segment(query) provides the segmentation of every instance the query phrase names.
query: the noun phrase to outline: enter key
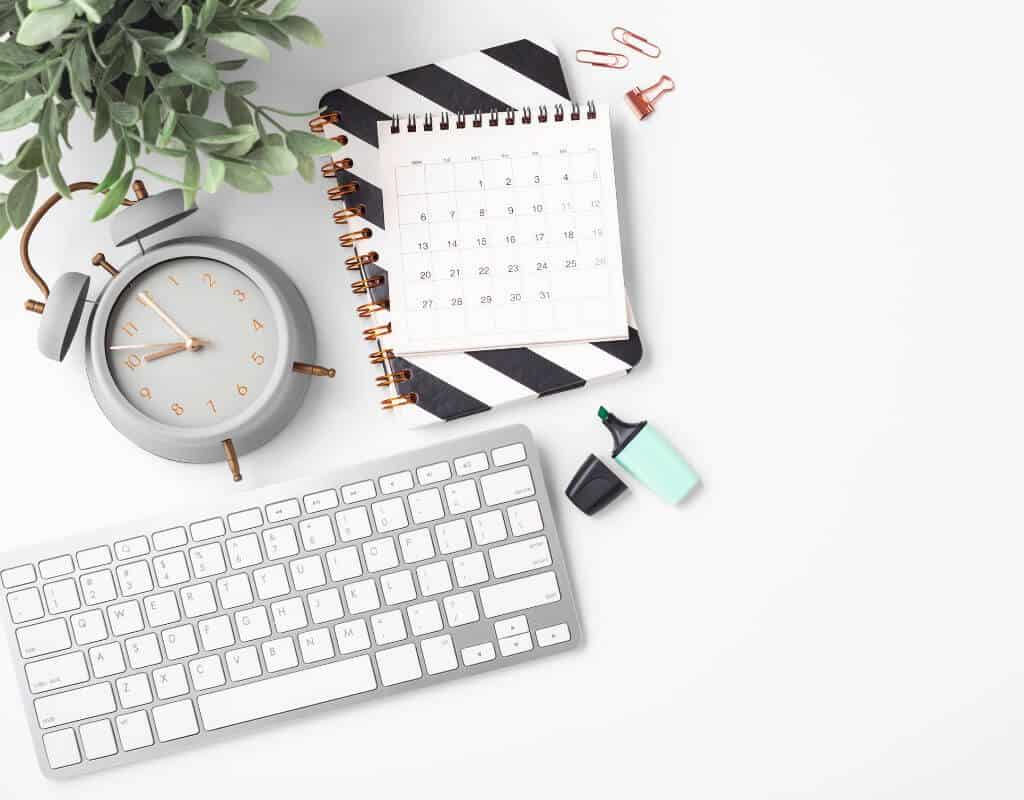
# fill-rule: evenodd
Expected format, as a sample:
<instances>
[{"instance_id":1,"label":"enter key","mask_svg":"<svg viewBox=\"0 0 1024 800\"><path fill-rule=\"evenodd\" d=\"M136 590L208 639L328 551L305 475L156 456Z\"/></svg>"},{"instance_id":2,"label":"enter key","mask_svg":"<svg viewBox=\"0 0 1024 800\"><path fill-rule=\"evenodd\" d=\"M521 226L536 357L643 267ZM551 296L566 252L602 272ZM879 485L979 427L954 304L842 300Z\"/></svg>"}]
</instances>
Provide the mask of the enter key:
<instances>
[{"instance_id":1,"label":"enter key","mask_svg":"<svg viewBox=\"0 0 1024 800\"><path fill-rule=\"evenodd\" d=\"M493 548L489 552L491 563L492 572L495 578L502 578L539 568L550 566L552 562L546 536L543 535Z\"/></svg>"}]
</instances>

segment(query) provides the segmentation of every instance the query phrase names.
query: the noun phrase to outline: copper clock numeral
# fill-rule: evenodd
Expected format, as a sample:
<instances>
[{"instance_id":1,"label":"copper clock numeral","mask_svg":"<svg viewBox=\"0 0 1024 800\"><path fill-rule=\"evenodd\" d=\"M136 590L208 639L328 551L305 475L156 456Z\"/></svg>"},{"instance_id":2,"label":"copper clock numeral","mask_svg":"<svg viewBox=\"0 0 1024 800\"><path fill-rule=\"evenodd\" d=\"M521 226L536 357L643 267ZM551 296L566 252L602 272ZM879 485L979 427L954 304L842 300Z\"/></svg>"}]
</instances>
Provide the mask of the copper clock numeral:
<instances>
[{"instance_id":1,"label":"copper clock numeral","mask_svg":"<svg viewBox=\"0 0 1024 800\"><path fill-rule=\"evenodd\" d=\"M152 296L149 290L144 290L135 297L136 301L142 305L148 307L149 304L145 301L152 301ZM143 295L147 299L143 300Z\"/></svg>"},{"instance_id":2,"label":"copper clock numeral","mask_svg":"<svg viewBox=\"0 0 1024 800\"><path fill-rule=\"evenodd\" d=\"M139 392L141 397L148 400L152 398L152 390L148 387L142 387Z\"/></svg>"},{"instance_id":3,"label":"copper clock numeral","mask_svg":"<svg viewBox=\"0 0 1024 800\"><path fill-rule=\"evenodd\" d=\"M236 384L236 389L239 396L246 396L249 390L247 386L242 384Z\"/></svg>"},{"instance_id":4,"label":"copper clock numeral","mask_svg":"<svg viewBox=\"0 0 1024 800\"><path fill-rule=\"evenodd\" d=\"M180 286L180 284L176 278L172 275L168 276L168 280L172 285L176 286Z\"/></svg>"},{"instance_id":5,"label":"copper clock numeral","mask_svg":"<svg viewBox=\"0 0 1024 800\"><path fill-rule=\"evenodd\" d=\"M180 416L184 415L184 407L179 403L175 403L171 405L171 409L175 415Z\"/></svg>"},{"instance_id":6,"label":"copper clock numeral","mask_svg":"<svg viewBox=\"0 0 1024 800\"><path fill-rule=\"evenodd\" d=\"M255 364L261 366L265 363L265 358L261 353L255 352L250 356Z\"/></svg>"},{"instance_id":7,"label":"copper clock numeral","mask_svg":"<svg viewBox=\"0 0 1024 800\"><path fill-rule=\"evenodd\" d=\"M130 336L134 336L138 332L138 328L134 322L129 321L120 329L125 332L126 335Z\"/></svg>"},{"instance_id":8,"label":"copper clock numeral","mask_svg":"<svg viewBox=\"0 0 1024 800\"><path fill-rule=\"evenodd\" d=\"M232 294L238 298L239 302L244 302L247 298L247 294L243 291L239 289L235 289Z\"/></svg>"},{"instance_id":9,"label":"copper clock numeral","mask_svg":"<svg viewBox=\"0 0 1024 800\"><path fill-rule=\"evenodd\" d=\"M217 411L216 406L213 400L208 400L207 403L211 410L214 415L217 415Z\"/></svg>"},{"instance_id":10,"label":"copper clock numeral","mask_svg":"<svg viewBox=\"0 0 1024 800\"><path fill-rule=\"evenodd\" d=\"M255 331L259 332L258 331L262 330L265 326L262 322L255 318L252 320L252 324Z\"/></svg>"},{"instance_id":11,"label":"copper clock numeral","mask_svg":"<svg viewBox=\"0 0 1024 800\"><path fill-rule=\"evenodd\" d=\"M202 280L206 282L209 288L215 288L217 284L214 276L210 273L203 273L201 276Z\"/></svg>"},{"instance_id":12,"label":"copper clock numeral","mask_svg":"<svg viewBox=\"0 0 1024 800\"><path fill-rule=\"evenodd\" d=\"M142 365L142 360L137 354L133 354L123 363L133 370L134 370Z\"/></svg>"}]
</instances>

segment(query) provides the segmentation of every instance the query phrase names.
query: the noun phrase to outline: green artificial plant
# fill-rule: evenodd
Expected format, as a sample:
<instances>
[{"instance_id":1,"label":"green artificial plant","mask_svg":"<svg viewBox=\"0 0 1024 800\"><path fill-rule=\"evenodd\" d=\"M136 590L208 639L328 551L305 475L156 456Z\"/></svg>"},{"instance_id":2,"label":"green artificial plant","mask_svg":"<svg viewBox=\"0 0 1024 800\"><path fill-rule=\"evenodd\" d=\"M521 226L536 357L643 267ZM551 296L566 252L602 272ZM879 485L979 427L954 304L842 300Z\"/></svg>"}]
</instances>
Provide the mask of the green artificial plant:
<instances>
[{"instance_id":1,"label":"green artificial plant","mask_svg":"<svg viewBox=\"0 0 1024 800\"><path fill-rule=\"evenodd\" d=\"M213 193L224 183L245 192L266 192L272 188L269 177L299 172L308 182L315 172L314 157L335 152L338 144L305 131L289 130L278 117L305 116L259 104L253 98L257 83L229 78L247 62L244 58L211 62L206 53L212 42L246 57L269 60L268 42L289 49L293 38L310 45L322 45L322 35L311 21L294 13L299 0L173 0L0 0L0 132L35 125L35 131L20 144L14 157L0 165L0 175L14 182L7 194L1 194L0 235L23 225L34 207L39 177L49 177L59 192L68 197L68 188L59 168L64 146L69 149L68 125L77 110L92 118L94 141L110 137L116 142L112 163L95 191L104 193L93 218L99 220L111 214L128 191L135 172L145 172L183 189L189 206L199 189ZM181 178L160 174L139 163L142 156L155 153L182 161ZM222 92L227 124L207 118L211 97Z\"/></svg>"}]
</instances>

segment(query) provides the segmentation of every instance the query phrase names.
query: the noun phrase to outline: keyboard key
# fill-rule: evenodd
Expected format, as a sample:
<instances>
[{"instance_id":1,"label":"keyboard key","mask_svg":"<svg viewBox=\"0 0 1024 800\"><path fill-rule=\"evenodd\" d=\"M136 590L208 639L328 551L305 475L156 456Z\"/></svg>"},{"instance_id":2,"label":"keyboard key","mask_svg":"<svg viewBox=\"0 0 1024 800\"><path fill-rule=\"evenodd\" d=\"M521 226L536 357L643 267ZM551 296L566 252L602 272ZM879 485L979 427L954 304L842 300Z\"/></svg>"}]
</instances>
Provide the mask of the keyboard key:
<instances>
[{"instance_id":1,"label":"keyboard key","mask_svg":"<svg viewBox=\"0 0 1024 800\"><path fill-rule=\"evenodd\" d=\"M150 550L148 539L144 536L139 536L128 539L119 541L115 543L114 550L118 560L124 560L141 556L148 554Z\"/></svg>"},{"instance_id":2,"label":"keyboard key","mask_svg":"<svg viewBox=\"0 0 1024 800\"><path fill-rule=\"evenodd\" d=\"M557 602L561 597L554 572L547 572L480 589L480 598L485 617L494 617L524 610L541 605Z\"/></svg>"},{"instance_id":3,"label":"keyboard key","mask_svg":"<svg viewBox=\"0 0 1024 800\"><path fill-rule=\"evenodd\" d=\"M309 594L307 600L313 622L318 624L343 618L344 612L339 590L334 587Z\"/></svg>"},{"instance_id":4,"label":"keyboard key","mask_svg":"<svg viewBox=\"0 0 1024 800\"><path fill-rule=\"evenodd\" d=\"M478 545L482 546L506 539L508 535L501 510L495 510L482 514L476 515L471 518L475 539Z\"/></svg>"},{"instance_id":5,"label":"keyboard key","mask_svg":"<svg viewBox=\"0 0 1024 800\"><path fill-rule=\"evenodd\" d=\"M348 547L328 552L326 556L331 579L335 581L342 581L362 574L362 568L358 553L355 547Z\"/></svg>"},{"instance_id":6,"label":"keyboard key","mask_svg":"<svg viewBox=\"0 0 1024 800\"><path fill-rule=\"evenodd\" d=\"M447 462L441 462L421 467L416 470L417 479L421 485L427 485L451 478L451 468Z\"/></svg>"},{"instance_id":7,"label":"keyboard key","mask_svg":"<svg viewBox=\"0 0 1024 800\"><path fill-rule=\"evenodd\" d=\"M95 760L117 754L117 748L110 720L100 720L95 722L84 724L79 729L79 735L81 739L83 751L87 760Z\"/></svg>"},{"instance_id":8,"label":"keyboard key","mask_svg":"<svg viewBox=\"0 0 1024 800\"><path fill-rule=\"evenodd\" d=\"M448 619L449 626L455 627L475 622L479 619L478 612L473 592L466 592L444 598L445 613Z\"/></svg>"},{"instance_id":9,"label":"keyboard key","mask_svg":"<svg viewBox=\"0 0 1024 800\"><path fill-rule=\"evenodd\" d=\"M152 577L148 563L143 561L139 561L128 564L120 565L115 569L122 596L132 596L151 591L153 587Z\"/></svg>"},{"instance_id":10,"label":"keyboard key","mask_svg":"<svg viewBox=\"0 0 1024 800\"><path fill-rule=\"evenodd\" d=\"M420 643L424 661L428 674L433 675L457 669L458 665L451 635L445 635L423 640Z\"/></svg>"},{"instance_id":11,"label":"keyboard key","mask_svg":"<svg viewBox=\"0 0 1024 800\"><path fill-rule=\"evenodd\" d=\"M326 627L305 632L298 636L299 646L304 665L329 659L334 657L334 650L329 631Z\"/></svg>"},{"instance_id":12,"label":"keyboard key","mask_svg":"<svg viewBox=\"0 0 1024 800\"><path fill-rule=\"evenodd\" d=\"M406 563L413 563L434 557L435 553L429 530L424 528L399 535L399 542L402 552L403 558Z\"/></svg>"},{"instance_id":13,"label":"keyboard key","mask_svg":"<svg viewBox=\"0 0 1024 800\"><path fill-rule=\"evenodd\" d=\"M176 664L167 667L155 670L152 675L157 697L161 700L170 699L188 694L190 690L184 665Z\"/></svg>"},{"instance_id":14,"label":"keyboard key","mask_svg":"<svg viewBox=\"0 0 1024 800\"><path fill-rule=\"evenodd\" d=\"M467 525L465 519L457 519L436 525L435 529L440 553L445 555L467 549L471 546Z\"/></svg>"},{"instance_id":15,"label":"keyboard key","mask_svg":"<svg viewBox=\"0 0 1024 800\"><path fill-rule=\"evenodd\" d=\"M292 710L335 700L373 690L378 686L368 656L357 657L204 695L198 698L197 702L205 729L214 730Z\"/></svg>"},{"instance_id":16,"label":"keyboard key","mask_svg":"<svg viewBox=\"0 0 1024 800\"><path fill-rule=\"evenodd\" d=\"M129 709L148 704L154 701L148 678L145 674L139 674L117 679L116 684L118 697L122 708Z\"/></svg>"},{"instance_id":17,"label":"keyboard key","mask_svg":"<svg viewBox=\"0 0 1024 800\"><path fill-rule=\"evenodd\" d=\"M188 541L187 534L184 527L179 526L174 528L155 532L152 536L154 548L159 551L185 546Z\"/></svg>"},{"instance_id":18,"label":"keyboard key","mask_svg":"<svg viewBox=\"0 0 1024 800\"><path fill-rule=\"evenodd\" d=\"M326 515L301 521L299 525L300 533L304 549L308 552L335 545L336 541L330 518Z\"/></svg>"},{"instance_id":19,"label":"keyboard key","mask_svg":"<svg viewBox=\"0 0 1024 800\"><path fill-rule=\"evenodd\" d=\"M485 471L488 467L488 463L486 455L482 452L476 453L456 458L454 462L456 474L462 476L473 474L478 472Z\"/></svg>"},{"instance_id":20,"label":"keyboard key","mask_svg":"<svg viewBox=\"0 0 1024 800\"><path fill-rule=\"evenodd\" d=\"M282 596L288 594L290 590L284 565L276 564L268 567L253 571L253 578L259 599L264 600Z\"/></svg>"},{"instance_id":21,"label":"keyboard key","mask_svg":"<svg viewBox=\"0 0 1024 800\"><path fill-rule=\"evenodd\" d=\"M413 488L413 478L410 470L384 476L379 479L380 486L382 494L390 494L395 492L407 490Z\"/></svg>"},{"instance_id":22,"label":"keyboard key","mask_svg":"<svg viewBox=\"0 0 1024 800\"><path fill-rule=\"evenodd\" d=\"M373 512L374 519L378 533L385 533L406 527L408 522L403 501L399 496L391 499L373 503L371 507Z\"/></svg>"},{"instance_id":23,"label":"keyboard key","mask_svg":"<svg viewBox=\"0 0 1024 800\"><path fill-rule=\"evenodd\" d=\"M410 681L423 677L415 645L410 643L392 649L379 651L375 653L382 685L388 686Z\"/></svg>"},{"instance_id":24,"label":"keyboard key","mask_svg":"<svg viewBox=\"0 0 1024 800\"><path fill-rule=\"evenodd\" d=\"M117 598L117 593L112 573L107 569L81 576L80 581L83 597L86 605L94 605L111 601Z\"/></svg>"},{"instance_id":25,"label":"keyboard key","mask_svg":"<svg viewBox=\"0 0 1024 800\"><path fill-rule=\"evenodd\" d=\"M243 572L216 580L216 586L221 608L226 610L253 603L253 594L248 575Z\"/></svg>"},{"instance_id":26,"label":"keyboard key","mask_svg":"<svg viewBox=\"0 0 1024 800\"><path fill-rule=\"evenodd\" d=\"M197 654L199 650L194 628L189 624L165 630L161 633L167 660L175 660Z\"/></svg>"},{"instance_id":27,"label":"keyboard key","mask_svg":"<svg viewBox=\"0 0 1024 800\"><path fill-rule=\"evenodd\" d=\"M301 515L301 510L297 499L288 499L270 504L266 506L267 523L274 523L281 522L296 518Z\"/></svg>"},{"instance_id":28,"label":"keyboard key","mask_svg":"<svg viewBox=\"0 0 1024 800\"><path fill-rule=\"evenodd\" d=\"M380 604L375 581L371 579L349 584L344 587L345 601L351 615L359 614L378 609Z\"/></svg>"},{"instance_id":29,"label":"keyboard key","mask_svg":"<svg viewBox=\"0 0 1024 800\"><path fill-rule=\"evenodd\" d=\"M115 727L123 749L128 752L152 746L154 742L147 713L143 710L129 714L118 716L115 721Z\"/></svg>"},{"instance_id":30,"label":"keyboard key","mask_svg":"<svg viewBox=\"0 0 1024 800\"><path fill-rule=\"evenodd\" d=\"M193 571L196 578L200 579L224 573L227 569L220 543L216 542L192 548L189 553Z\"/></svg>"},{"instance_id":31,"label":"keyboard key","mask_svg":"<svg viewBox=\"0 0 1024 800\"><path fill-rule=\"evenodd\" d=\"M443 626L439 605L436 601L430 601L413 605L407 608L411 631L413 636L421 636L441 630Z\"/></svg>"},{"instance_id":32,"label":"keyboard key","mask_svg":"<svg viewBox=\"0 0 1024 800\"><path fill-rule=\"evenodd\" d=\"M289 637L262 643L262 650L268 674L297 666L298 661L293 640Z\"/></svg>"},{"instance_id":33,"label":"keyboard key","mask_svg":"<svg viewBox=\"0 0 1024 800\"><path fill-rule=\"evenodd\" d=\"M252 508L246 510L233 513L228 515L228 526L231 532L236 533L263 526L263 518L260 509L256 508Z\"/></svg>"},{"instance_id":34,"label":"keyboard key","mask_svg":"<svg viewBox=\"0 0 1024 800\"><path fill-rule=\"evenodd\" d=\"M372 498L376 496L376 491L372 481L368 480L340 487L343 501L348 504L364 501Z\"/></svg>"},{"instance_id":35,"label":"keyboard key","mask_svg":"<svg viewBox=\"0 0 1024 800\"><path fill-rule=\"evenodd\" d=\"M229 563L233 569L243 569L261 563L262 557L259 541L259 534L251 533L230 539L226 543Z\"/></svg>"},{"instance_id":36,"label":"keyboard key","mask_svg":"<svg viewBox=\"0 0 1024 800\"><path fill-rule=\"evenodd\" d=\"M54 770L80 763L81 757L73 729L68 729L61 731L44 735L43 740L49 764Z\"/></svg>"},{"instance_id":37,"label":"keyboard key","mask_svg":"<svg viewBox=\"0 0 1024 800\"><path fill-rule=\"evenodd\" d=\"M189 526L192 538L197 543L224 535L225 531L223 520L219 517L193 523Z\"/></svg>"},{"instance_id":38,"label":"keyboard key","mask_svg":"<svg viewBox=\"0 0 1024 800\"><path fill-rule=\"evenodd\" d=\"M532 650L532 641L528 632L515 636L499 639L499 649L503 658Z\"/></svg>"},{"instance_id":39,"label":"keyboard key","mask_svg":"<svg viewBox=\"0 0 1024 800\"><path fill-rule=\"evenodd\" d=\"M515 500L520 500L535 494L535 489L529 466L523 466L481 477L480 482L486 504L495 505Z\"/></svg>"},{"instance_id":40,"label":"keyboard key","mask_svg":"<svg viewBox=\"0 0 1024 800\"><path fill-rule=\"evenodd\" d=\"M495 578L503 578L531 570L550 566L552 561L546 536L538 536L532 538L492 548L488 552L492 571Z\"/></svg>"},{"instance_id":41,"label":"keyboard key","mask_svg":"<svg viewBox=\"0 0 1024 800\"><path fill-rule=\"evenodd\" d=\"M303 499L306 512L311 514L336 508L339 504L338 496L334 489L328 489L320 492L307 495Z\"/></svg>"},{"instance_id":42,"label":"keyboard key","mask_svg":"<svg viewBox=\"0 0 1024 800\"><path fill-rule=\"evenodd\" d=\"M153 708L153 721L160 741L165 742L179 739L198 734L199 730L194 708L191 700L186 699L167 705Z\"/></svg>"},{"instance_id":43,"label":"keyboard key","mask_svg":"<svg viewBox=\"0 0 1024 800\"><path fill-rule=\"evenodd\" d=\"M301 598L296 597L271 604L271 613L277 633L286 633L306 627L308 623L303 603Z\"/></svg>"},{"instance_id":44,"label":"keyboard key","mask_svg":"<svg viewBox=\"0 0 1024 800\"><path fill-rule=\"evenodd\" d=\"M335 635L337 639L339 654L344 655L364 650L370 647L369 633L364 619L358 619L335 626Z\"/></svg>"},{"instance_id":45,"label":"keyboard key","mask_svg":"<svg viewBox=\"0 0 1024 800\"><path fill-rule=\"evenodd\" d=\"M67 649L71 647L71 641L66 622L62 619L55 619L34 625L20 628L16 632L16 636L22 657L27 659L45 655Z\"/></svg>"},{"instance_id":46,"label":"keyboard key","mask_svg":"<svg viewBox=\"0 0 1024 800\"><path fill-rule=\"evenodd\" d=\"M326 581L323 564L319 556L312 556L306 558L293 560L289 565L292 576L292 582L296 591L304 591L324 585Z\"/></svg>"},{"instance_id":47,"label":"keyboard key","mask_svg":"<svg viewBox=\"0 0 1024 800\"><path fill-rule=\"evenodd\" d=\"M401 610L396 610L373 615L370 619L371 626L376 644L382 646L406 639L406 632Z\"/></svg>"},{"instance_id":48,"label":"keyboard key","mask_svg":"<svg viewBox=\"0 0 1024 800\"><path fill-rule=\"evenodd\" d=\"M214 598L213 588L210 583L203 583L181 590L182 605L186 616L192 618L212 613L217 610L216 602Z\"/></svg>"},{"instance_id":49,"label":"keyboard key","mask_svg":"<svg viewBox=\"0 0 1024 800\"><path fill-rule=\"evenodd\" d=\"M523 614L522 615L505 620L494 622L495 633L498 639L506 638L522 634L529 630L527 619Z\"/></svg>"},{"instance_id":50,"label":"keyboard key","mask_svg":"<svg viewBox=\"0 0 1024 800\"><path fill-rule=\"evenodd\" d=\"M122 636L140 631L145 627L140 607L137 601L130 601L108 607L107 612L111 633L115 636Z\"/></svg>"},{"instance_id":51,"label":"keyboard key","mask_svg":"<svg viewBox=\"0 0 1024 800\"><path fill-rule=\"evenodd\" d=\"M376 572L396 567L399 563L394 541L390 536L362 544L367 571Z\"/></svg>"},{"instance_id":52,"label":"keyboard key","mask_svg":"<svg viewBox=\"0 0 1024 800\"><path fill-rule=\"evenodd\" d=\"M166 555L157 557L153 562L157 583L161 588L165 588L187 583L190 579L185 553L179 552Z\"/></svg>"},{"instance_id":53,"label":"keyboard key","mask_svg":"<svg viewBox=\"0 0 1024 800\"><path fill-rule=\"evenodd\" d=\"M41 578L45 580L54 578L69 574L74 571L74 563L70 555L64 555L39 562L39 573Z\"/></svg>"},{"instance_id":54,"label":"keyboard key","mask_svg":"<svg viewBox=\"0 0 1024 800\"><path fill-rule=\"evenodd\" d=\"M85 658L80 651L67 654L25 664L25 669L29 687L31 692L35 693L54 690L86 682L90 677Z\"/></svg>"},{"instance_id":55,"label":"keyboard key","mask_svg":"<svg viewBox=\"0 0 1024 800\"><path fill-rule=\"evenodd\" d=\"M474 511L480 508L480 502L475 482L473 479L449 484L444 487L445 495L449 510L451 514L459 514Z\"/></svg>"},{"instance_id":56,"label":"keyboard key","mask_svg":"<svg viewBox=\"0 0 1024 800\"><path fill-rule=\"evenodd\" d=\"M507 507L507 512L513 537L541 531L543 527L540 510L538 502L536 500Z\"/></svg>"},{"instance_id":57,"label":"keyboard key","mask_svg":"<svg viewBox=\"0 0 1024 800\"><path fill-rule=\"evenodd\" d=\"M491 454L493 463L495 467L501 467L527 459L524 445L520 443L515 444L509 445L494 449Z\"/></svg>"},{"instance_id":58,"label":"keyboard key","mask_svg":"<svg viewBox=\"0 0 1024 800\"><path fill-rule=\"evenodd\" d=\"M77 554L77 558L79 569L86 570L110 564L112 560L110 549L107 545L79 551Z\"/></svg>"},{"instance_id":59,"label":"keyboard key","mask_svg":"<svg viewBox=\"0 0 1024 800\"><path fill-rule=\"evenodd\" d=\"M80 646L96 643L107 638L107 631L102 610L96 609L79 614L72 615L69 620L76 643Z\"/></svg>"},{"instance_id":60,"label":"keyboard key","mask_svg":"<svg viewBox=\"0 0 1024 800\"><path fill-rule=\"evenodd\" d=\"M225 615L204 620L198 625L200 637L204 650L210 651L234 645L235 641L229 618Z\"/></svg>"},{"instance_id":61,"label":"keyboard key","mask_svg":"<svg viewBox=\"0 0 1024 800\"><path fill-rule=\"evenodd\" d=\"M39 590L34 587L10 593L7 597L7 601L11 619L16 625L42 618L45 614Z\"/></svg>"},{"instance_id":62,"label":"keyboard key","mask_svg":"<svg viewBox=\"0 0 1024 800\"><path fill-rule=\"evenodd\" d=\"M273 560L281 558L287 558L298 554L299 550L295 531L292 525L286 525L265 530L263 533L263 537L268 559Z\"/></svg>"},{"instance_id":63,"label":"keyboard key","mask_svg":"<svg viewBox=\"0 0 1024 800\"><path fill-rule=\"evenodd\" d=\"M202 691L223 686L226 682L220 659L216 654L190 661L188 666L193 685L196 691Z\"/></svg>"},{"instance_id":64,"label":"keyboard key","mask_svg":"<svg viewBox=\"0 0 1024 800\"><path fill-rule=\"evenodd\" d=\"M336 512L335 518L341 540L347 542L371 536L372 532L366 508L361 506Z\"/></svg>"},{"instance_id":65,"label":"keyboard key","mask_svg":"<svg viewBox=\"0 0 1024 800\"><path fill-rule=\"evenodd\" d=\"M226 656L228 671L232 681L238 682L260 676L262 672L257 649L253 646L243 648L228 652Z\"/></svg>"},{"instance_id":66,"label":"keyboard key","mask_svg":"<svg viewBox=\"0 0 1024 800\"><path fill-rule=\"evenodd\" d=\"M141 669L159 664L162 658L157 637L153 632L125 640L129 663L133 669Z\"/></svg>"},{"instance_id":67,"label":"keyboard key","mask_svg":"<svg viewBox=\"0 0 1024 800\"><path fill-rule=\"evenodd\" d=\"M536 630L537 642L540 647L544 647L569 641L570 637L570 632L567 624L563 623L558 625L543 628Z\"/></svg>"},{"instance_id":68,"label":"keyboard key","mask_svg":"<svg viewBox=\"0 0 1024 800\"><path fill-rule=\"evenodd\" d=\"M123 673L127 669L120 643L115 642L94 647L89 650L89 656L94 678L104 678Z\"/></svg>"},{"instance_id":69,"label":"keyboard key","mask_svg":"<svg viewBox=\"0 0 1024 800\"><path fill-rule=\"evenodd\" d=\"M74 579L69 578L44 585L43 594L50 614L55 615L77 610L81 605L77 583Z\"/></svg>"},{"instance_id":70,"label":"keyboard key","mask_svg":"<svg viewBox=\"0 0 1024 800\"><path fill-rule=\"evenodd\" d=\"M383 576L380 579L383 596L386 605L394 605L416 599L416 594L411 573L408 569Z\"/></svg>"},{"instance_id":71,"label":"keyboard key","mask_svg":"<svg viewBox=\"0 0 1024 800\"><path fill-rule=\"evenodd\" d=\"M101 683L85 687L51 695L35 700L35 710L40 727L46 729L64 725L115 711L117 707L110 683Z\"/></svg>"},{"instance_id":72,"label":"keyboard key","mask_svg":"<svg viewBox=\"0 0 1024 800\"><path fill-rule=\"evenodd\" d=\"M268 616L265 607L258 606L253 608L235 613L235 624L240 642L248 642L267 637L271 634Z\"/></svg>"},{"instance_id":73,"label":"keyboard key","mask_svg":"<svg viewBox=\"0 0 1024 800\"><path fill-rule=\"evenodd\" d=\"M36 573L34 565L27 564L5 570L0 573L0 581L5 589L10 589L15 588L35 582L36 578Z\"/></svg>"},{"instance_id":74,"label":"keyboard key","mask_svg":"<svg viewBox=\"0 0 1024 800\"><path fill-rule=\"evenodd\" d=\"M468 667L489 661L494 660L495 656L494 645L490 642L486 642L479 645L463 648L461 654L464 665Z\"/></svg>"},{"instance_id":75,"label":"keyboard key","mask_svg":"<svg viewBox=\"0 0 1024 800\"><path fill-rule=\"evenodd\" d=\"M421 593L425 597L447 592L453 588L447 562L440 561L419 567L416 571Z\"/></svg>"},{"instance_id":76,"label":"keyboard key","mask_svg":"<svg viewBox=\"0 0 1024 800\"><path fill-rule=\"evenodd\" d=\"M412 518L414 525L434 521L442 518L445 514L440 493L437 489L429 489L424 491L411 494L407 497Z\"/></svg>"},{"instance_id":77,"label":"keyboard key","mask_svg":"<svg viewBox=\"0 0 1024 800\"><path fill-rule=\"evenodd\" d=\"M478 551L473 553L453 559L452 565L454 569L459 588L487 582L488 576L483 552Z\"/></svg>"}]
</instances>

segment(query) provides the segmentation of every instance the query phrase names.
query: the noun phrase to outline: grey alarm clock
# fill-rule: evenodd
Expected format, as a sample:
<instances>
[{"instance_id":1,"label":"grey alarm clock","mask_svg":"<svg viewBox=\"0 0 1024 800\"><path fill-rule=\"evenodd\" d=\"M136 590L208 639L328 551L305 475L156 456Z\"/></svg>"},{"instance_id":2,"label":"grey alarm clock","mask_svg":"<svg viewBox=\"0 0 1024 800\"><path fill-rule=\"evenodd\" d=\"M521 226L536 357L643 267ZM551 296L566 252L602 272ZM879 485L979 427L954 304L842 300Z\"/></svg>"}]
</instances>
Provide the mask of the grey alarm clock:
<instances>
[{"instance_id":1,"label":"grey alarm clock","mask_svg":"<svg viewBox=\"0 0 1024 800\"><path fill-rule=\"evenodd\" d=\"M212 237L171 238L145 250L140 239L161 231L195 211L195 206L186 210L182 191L174 189L149 197L140 181L134 183L137 198L113 217L111 229L116 245L138 243L141 252L118 269L99 252L92 263L105 269L111 277L94 304L87 304L88 276L72 272L62 275L49 290L28 259L28 240L39 220L60 197L56 195L43 204L26 226L21 252L26 270L48 298L45 303L30 300L25 307L43 315L37 340L42 354L59 361L65 357L83 315L87 317L86 364L90 387L103 413L118 431L147 451L175 461L201 463L226 458L236 481L241 477L236 454L259 448L282 430L300 409L312 376L334 377L334 370L315 365L315 332L307 305L287 275L270 260L244 244ZM71 189L92 188L94 184L82 182Z\"/></svg>"}]
</instances>

